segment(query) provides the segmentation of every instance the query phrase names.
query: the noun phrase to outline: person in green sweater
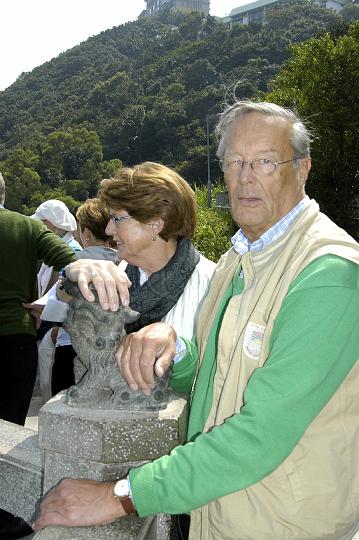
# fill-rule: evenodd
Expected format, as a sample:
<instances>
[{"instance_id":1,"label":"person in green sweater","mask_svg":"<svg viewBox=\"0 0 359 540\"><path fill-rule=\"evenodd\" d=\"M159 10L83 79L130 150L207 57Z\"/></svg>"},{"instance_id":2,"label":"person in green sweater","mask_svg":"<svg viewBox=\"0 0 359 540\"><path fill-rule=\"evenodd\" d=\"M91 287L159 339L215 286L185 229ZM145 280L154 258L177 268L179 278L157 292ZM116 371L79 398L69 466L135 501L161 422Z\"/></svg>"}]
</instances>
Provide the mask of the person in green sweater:
<instances>
[{"instance_id":1,"label":"person in green sweater","mask_svg":"<svg viewBox=\"0 0 359 540\"><path fill-rule=\"evenodd\" d=\"M24 425L31 399L35 382L38 363L36 330L33 317L22 304L36 299L37 273L38 261L42 260L47 264L59 270L72 261L76 260L71 249L41 222L4 208L5 196L5 182L0 172L0 243L2 254L0 261L0 345L2 369L0 380L0 418L13 423ZM21 538L33 530L20 518L0 509L0 539Z\"/></svg>"},{"instance_id":2,"label":"person in green sweater","mask_svg":"<svg viewBox=\"0 0 359 540\"><path fill-rule=\"evenodd\" d=\"M359 528L358 418L359 414L359 245L320 211L318 205L305 195L305 185L310 169L310 135L303 123L292 111L271 103L235 102L223 112L217 129L220 137L218 153L228 191L232 216L240 228L232 239L233 246L219 261L200 315L194 342L177 336L172 328L162 323L156 323L124 338L117 352L119 368L131 388L149 392L153 383L153 370L160 376L173 361L172 387L177 391L192 393L187 444L176 448L169 454L130 471L127 477L116 482L65 479L44 498L35 530L51 524L74 526L108 523L135 511L142 517L159 513L178 514L186 512L191 514L190 540L217 540L351 539ZM67 277L80 283L85 298L92 299L87 284L93 279L103 302L115 310L118 306L117 291L123 304L128 304L127 286L121 273L109 265L91 266L78 262L66 268Z\"/></svg>"},{"instance_id":3,"label":"person in green sweater","mask_svg":"<svg viewBox=\"0 0 359 540\"><path fill-rule=\"evenodd\" d=\"M0 345L2 364L2 372L0 380L0 418L17 424L24 425L32 394L36 376L37 358L36 331L32 314L22 305L36 299L37 269L39 259L54 267L57 271L76 259L71 248L41 222L4 208L5 192L5 184L1 175L0 182L0 241L2 256L0 262Z\"/></svg>"}]
</instances>

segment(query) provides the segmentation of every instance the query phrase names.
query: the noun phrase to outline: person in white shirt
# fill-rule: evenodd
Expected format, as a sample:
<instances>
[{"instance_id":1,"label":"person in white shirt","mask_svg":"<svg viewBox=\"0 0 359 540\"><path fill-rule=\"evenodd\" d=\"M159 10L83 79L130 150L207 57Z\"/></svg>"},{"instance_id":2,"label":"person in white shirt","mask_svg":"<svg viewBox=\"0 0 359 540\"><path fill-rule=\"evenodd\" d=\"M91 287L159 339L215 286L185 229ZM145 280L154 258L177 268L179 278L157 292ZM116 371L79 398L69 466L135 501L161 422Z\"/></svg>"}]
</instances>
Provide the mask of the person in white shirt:
<instances>
[{"instance_id":1,"label":"person in white shirt","mask_svg":"<svg viewBox=\"0 0 359 540\"><path fill-rule=\"evenodd\" d=\"M38 330L38 336L40 339L38 343L38 365L40 390L43 404L52 396L51 387L51 375L55 354L55 345L60 346L65 346L71 350L71 342L67 333L63 330L48 324L43 320ZM75 219L68 208L62 201L54 199L50 199L39 205L35 212L31 217L41 221L70 247L71 247L77 255L82 249L81 245L75 240L73 234L77 229L77 224ZM43 262L38 273L38 294L39 298L49 291L52 286L57 282L58 274L54 270Z\"/></svg>"}]
</instances>

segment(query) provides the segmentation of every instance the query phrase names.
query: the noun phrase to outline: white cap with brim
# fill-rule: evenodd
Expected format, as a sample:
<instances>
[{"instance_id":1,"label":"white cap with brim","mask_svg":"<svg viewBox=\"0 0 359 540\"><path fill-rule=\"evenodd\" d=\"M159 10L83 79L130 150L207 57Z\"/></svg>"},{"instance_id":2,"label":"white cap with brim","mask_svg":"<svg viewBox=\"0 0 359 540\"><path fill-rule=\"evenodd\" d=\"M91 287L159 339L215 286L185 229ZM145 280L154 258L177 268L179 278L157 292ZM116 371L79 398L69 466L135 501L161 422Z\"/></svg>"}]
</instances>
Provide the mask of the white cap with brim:
<instances>
[{"instance_id":1,"label":"white cap with brim","mask_svg":"<svg viewBox=\"0 0 359 540\"><path fill-rule=\"evenodd\" d=\"M77 225L76 221L74 217L70 212L66 205L60 200L53 199L46 201L39 206L31 217L31 218L41 220L47 220L53 225L58 228L66 231L73 232L77 230Z\"/></svg>"}]
</instances>

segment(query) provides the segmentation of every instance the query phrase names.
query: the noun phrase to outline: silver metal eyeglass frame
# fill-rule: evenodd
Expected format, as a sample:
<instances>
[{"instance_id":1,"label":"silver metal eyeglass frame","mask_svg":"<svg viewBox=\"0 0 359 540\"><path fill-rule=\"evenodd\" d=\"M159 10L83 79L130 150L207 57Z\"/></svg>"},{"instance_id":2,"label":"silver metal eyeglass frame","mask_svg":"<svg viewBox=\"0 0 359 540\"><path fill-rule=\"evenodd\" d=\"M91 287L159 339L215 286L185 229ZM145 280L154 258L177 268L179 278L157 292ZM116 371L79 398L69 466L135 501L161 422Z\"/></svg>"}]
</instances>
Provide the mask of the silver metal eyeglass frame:
<instances>
[{"instance_id":1,"label":"silver metal eyeglass frame","mask_svg":"<svg viewBox=\"0 0 359 540\"><path fill-rule=\"evenodd\" d=\"M265 174L270 175L274 174L275 171L278 165L279 165L299 160L302 158L296 157L289 160L286 160L281 162L277 162L273 160L266 158L261 158L255 159L251 161L243 161L239 159L231 161L230 163L237 163L237 165L241 164L240 166L240 170L243 170L244 164L248 163L253 171L255 172L255 163L264 160L264 159L272 164L274 167L273 171L269 173L265 173ZM225 168L224 165L224 161L222 158L219 162L222 171L223 173Z\"/></svg>"}]
</instances>

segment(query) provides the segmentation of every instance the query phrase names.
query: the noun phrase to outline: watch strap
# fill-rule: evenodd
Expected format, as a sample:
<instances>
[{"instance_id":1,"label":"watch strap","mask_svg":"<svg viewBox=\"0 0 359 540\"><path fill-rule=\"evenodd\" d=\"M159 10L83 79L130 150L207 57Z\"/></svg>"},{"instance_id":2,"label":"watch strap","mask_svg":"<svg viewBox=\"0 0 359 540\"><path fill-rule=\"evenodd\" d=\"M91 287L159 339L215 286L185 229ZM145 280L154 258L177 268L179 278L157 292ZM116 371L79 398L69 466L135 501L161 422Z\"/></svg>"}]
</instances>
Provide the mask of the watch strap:
<instances>
[{"instance_id":1,"label":"watch strap","mask_svg":"<svg viewBox=\"0 0 359 540\"><path fill-rule=\"evenodd\" d=\"M128 515L132 514L136 514L136 510L131 499L129 495L128 495L124 497L117 497L120 501L126 514Z\"/></svg>"},{"instance_id":2,"label":"watch strap","mask_svg":"<svg viewBox=\"0 0 359 540\"><path fill-rule=\"evenodd\" d=\"M135 514L137 513L131 497L131 491L129 482L128 478L124 478L119 480L114 489L114 497L121 502L122 506L124 510L127 515L131 514ZM116 491L117 484L124 484L124 482L127 486L125 490L120 490L118 494Z\"/></svg>"}]
</instances>

